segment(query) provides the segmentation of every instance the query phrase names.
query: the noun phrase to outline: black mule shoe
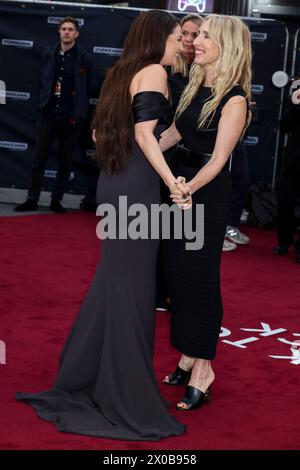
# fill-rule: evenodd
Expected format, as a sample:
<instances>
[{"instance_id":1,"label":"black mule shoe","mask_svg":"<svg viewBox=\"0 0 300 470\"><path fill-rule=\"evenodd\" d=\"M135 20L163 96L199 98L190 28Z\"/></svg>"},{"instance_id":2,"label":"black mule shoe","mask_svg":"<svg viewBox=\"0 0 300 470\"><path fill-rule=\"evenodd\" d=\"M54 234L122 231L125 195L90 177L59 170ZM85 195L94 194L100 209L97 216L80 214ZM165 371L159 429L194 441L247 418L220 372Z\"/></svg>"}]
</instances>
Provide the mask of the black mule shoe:
<instances>
[{"instance_id":1,"label":"black mule shoe","mask_svg":"<svg viewBox=\"0 0 300 470\"><path fill-rule=\"evenodd\" d=\"M185 395L181 401L183 403L187 405L187 407L186 408L178 406L178 404L177 403L177 408L182 411L187 411L195 409L199 407L203 404L208 403L211 399L211 387L209 387L205 393L198 389L192 386L187 386L186 388Z\"/></svg>"},{"instance_id":2,"label":"black mule shoe","mask_svg":"<svg viewBox=\"0 0 300 470\"><path fill-rule=\"evenodd\" d=\"M273 254L278 255L285 255L288 251L290 247L293 243L294 242L289 242L291 243L285 243L281 245L277 245L273 250Z\"/></svg>"},{"instance_id":3,"label":"black mule shoe","mask_svg":"<svg viewBox=\"0 0 300 470\"><path fill-rule=\"evenodd\" d=\"M186 371L181 368L178 365L176 369L173 373L172 373L168 375L168 381L165 381L165 378L162 382L165 384L170 385L179 385L184 383L190 378L191 372L192 371Z\"/></svg>"}]
</instances>

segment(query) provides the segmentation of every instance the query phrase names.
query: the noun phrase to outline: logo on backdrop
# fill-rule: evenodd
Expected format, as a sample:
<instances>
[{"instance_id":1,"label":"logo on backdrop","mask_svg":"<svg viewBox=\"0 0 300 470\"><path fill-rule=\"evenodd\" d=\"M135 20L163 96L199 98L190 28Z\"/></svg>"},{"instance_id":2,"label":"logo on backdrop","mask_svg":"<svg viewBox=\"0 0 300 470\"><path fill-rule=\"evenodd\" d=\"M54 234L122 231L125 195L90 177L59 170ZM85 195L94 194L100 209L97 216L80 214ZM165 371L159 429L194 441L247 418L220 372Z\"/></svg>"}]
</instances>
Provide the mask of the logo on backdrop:
<instances>
[{"instance_id":1,"label":"logo on backdrop","mask_svg":"<svg viewBox=\"0 0 300 470\"><path fill-rule=\"evenodd\" d=\"M93 149L88 149L86 152L86 156L89 157L94 157L95 155L95 150Z\"/></svg>"},{"instance_id":2,"label":"logo on backdrop","mask_svg":"<svg viewBox=\"0 0 300 470\"><path fill-rule=\"evenodd\" d=\"M10 46L20 48L32 48L34 43L33 41L29 41L16 39L2 39L1 44L4 46Z\"/></svg>"},{"instance_id":3,"label":"logo on backdrop","mask_svg":"<svg viewBox=\"0 0 300 470\"><path fill-rule=\"evenodd\" d=\"M0 80L0 104L6 104L6 85L4 81Z\"/></svg>"},{"instance_id":4,"label":"logo on backdrop","mask_svg":"<svg viewBox=\"0 0 300 470\"><path fill-rule=\"evenodd\" d=\"M99 46L95 46L93 49L93 53L103 54L113 56L120 56L123 50L122 48L103 47Z\"/></svg>"},{"instance_id":5,"label":"logo on backdrop","mask_svg":"<svg viewBox=\"0 0 300 470\"><path fill-rule=\"evenodd\" d=\"M52 16L47 18L47 23L49 24L53 24L58 25L63 18L64 20L64 17L54 17ZM85 21L84 19L80 18L76 18L80 27L82 27L84 25Z\"/></svg>"},{"instance_id":6,"label":"logo on backdrop","mask_svg":"<svg viewBox=\"0 0 300 470\"><path fill-rule=\"evenodd\" d=\"M5 365L6 363L6 345L4 341L0 340L0 365Z\"/></svg>"},{"instance_id":7,"label":"logo on backdrop","mask_svg":"<svg viewBox=\"0 0 300 470\"><path fill-rule=\"evenodd\" d=\"M98 102L98 98L90 98L89 103L90 105L95 106L96 106Z\"/></svg>"},{"instance_id":8,"label":"logo on backdrop","mask_svg":"<svg viewBox=\"0 0 300 470\"><path fill-rule=\"evenodd\" d=\"M262 94L264 90L264 85L257 84L253 84L251 88L253 94Z\"/></svg>"},{"instance_id":9,"label":"logo on backdrop","mask_svg":"<svg viewBox=\"0 0 300 470\"><path fill-rule=\"evenodd\" d=\"M5 97L13 100L22 101L27 101L30 99L31 95L30 93L26 92L10 91L6 91L5 93ZM2 94L0 90L0 97L1 95Z\"/></svg>"},{"instance_id":10,"label":"logo on backdrop","mask_svg":"<svg viewBox=\"0 0 300 470\"><path fill-rule=\"evenodd\" d=\"M183 12L184 11L190 6L194 6L198 12L199 13L201 13L205 11L206 7L206 0L178 0L178 10Z\"/></svg>"},{"instance_id":11,"label":"logo on backdrop","mask_svg":"<svg viewBox=\"0 0 300 470\"><path fill-rule=\"evenodd\" d=\"M259 137L257 136L249 136L242 141L246 144L245 145L251 146L255 146L258 145L259 141Z\"/></svg>"},{"instance_id":12,"label":"logo on backdrop","mask_svg":"<svg viewBox=\"0 0 300 470\"><path fill-rule=\"evenodd\" d=\"M28 148L28 143L17 142L5 141L0 141L0 148L2 148L15 151L26 151Z\"/></svg>"},{"instance_id":13,"label":"logo on backdrop","mask_svg":"<svg viewBox=\"0 0 300 470\"><path fill-rule=\"evenodd\" d=\"M239 340L232 341L228 340L221 340L222 342L234 347L242 349L246 349L250 343L255 342L259 340L264 337L269 337L281 334L288 331L287 329L283 328L277 328L273 330L268 323L261 322L261 328L240 328L240 330L248 332L254 332L259 334L257 335L246 338ZM286 339L281 337L275 339L284 344L289 346L289 350L292 351L290 355L273 355L268 354L268 358L269 357L273 359L284 360L288 360L291 364L296 365L300 365L300 340L296 340L290 341ZM231 331L223 327L221 329L220 338L227 337L231 335ZM296 337L300 337L300 333L293 333L292 336Z\"/></svg>"},{"instance_id":14,"label":"logo on backdrop","mask_svg":"<svg viewBox=\"0 0 300 470\"><path fill-rule=\"evenodd\" d=\"M51 179L55 179L57 175L57 170L45 170L44 175L44 177ZM74 172L71 172L69 176L69 181L72 181L74 178L75 177Z\"/></svg>"},{"instance_id":15,"label":"logo on backdrop","mask_svg":"<svg viewBox=\"0 0 300 470\"><path fill-rule=\"evenodd\" d=\"M268 33L256 32L251 32L251 37L252 41L261 42L262 42L266 41L268 37Z\"/></svg>"}]
</instances>

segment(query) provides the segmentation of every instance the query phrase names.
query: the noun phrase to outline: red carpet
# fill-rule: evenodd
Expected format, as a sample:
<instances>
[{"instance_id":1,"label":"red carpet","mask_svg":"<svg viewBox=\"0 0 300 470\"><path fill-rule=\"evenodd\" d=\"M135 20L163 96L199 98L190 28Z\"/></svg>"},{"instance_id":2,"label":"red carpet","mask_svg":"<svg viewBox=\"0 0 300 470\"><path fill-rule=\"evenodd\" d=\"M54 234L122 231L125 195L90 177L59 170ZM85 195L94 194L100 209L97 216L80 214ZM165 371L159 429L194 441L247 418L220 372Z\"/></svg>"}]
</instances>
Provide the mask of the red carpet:
<instances>
[{"instance_id":1,"label":"red carpet","mask_svg":"<svg viewBox=\"0 0 300 470\"><path fill-rule=\"evenodd\" d=\"M183 388L161 388L164 397L172 403L172 413L187 425L187 433L181 437L169 438L158 443L140 443L99 439L59 433L52 424L41 421L31 408L14 400L16 391L40 391L50 387L55 376L60 350L88 286L98 260L100 244L95 235L96 218L90 214L76 213L65 216L47 215L0 218L1 258L0 285L0 339L6 343L6 364L0 364L0 449L131 449L300 449L299 365L291 363L291 359L273 359L269 355L292 357L291 345L278 341L279 337L292 342L300 339L292 333L300 333L300 266L295 264L292 253L285 257L276 257L271 253L276 238L273 232L245 229L251 238L251 245L223 255L222 284L224 300L224 328L230 330L230 335L221 339L233 342L252 337L259 339L245 344L245 349L220 341L217 359L214 364L216 375L212 403L204 408L187 414L175 410L175 403L182 396ZM174 368L178 355L168 344L168 314L158 313L155 364L155 370L159 379ZM270 334L267 324L273 330L281 328L286 331ZM242 327L261 331L241 331ZM293 349L295 359L298 349Z\"/></svg>"}]
</instances>

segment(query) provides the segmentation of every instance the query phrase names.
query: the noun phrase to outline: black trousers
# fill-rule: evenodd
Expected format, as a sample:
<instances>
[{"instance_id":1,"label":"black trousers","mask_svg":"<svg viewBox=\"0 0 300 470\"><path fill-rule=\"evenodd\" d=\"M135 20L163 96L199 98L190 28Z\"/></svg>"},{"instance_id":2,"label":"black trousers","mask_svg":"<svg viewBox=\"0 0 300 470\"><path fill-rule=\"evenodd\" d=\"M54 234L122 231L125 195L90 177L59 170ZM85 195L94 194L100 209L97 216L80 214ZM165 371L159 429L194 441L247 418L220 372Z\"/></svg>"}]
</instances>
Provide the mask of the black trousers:
<instances>
[{"instance_id":1,"label":"black trousers","mask_svg":"<svg viewBox=\"0 0 300 470\"><path fill-rule=\"evenodd\" d=\"M291 165L283 169L279 182L277 190L278 211L277 232L278 245L289 244L294 241L293 237L293 233L295 229L295 220L294 211L297 199L300 194L300 154L297 159L296 157ZM295 244L300 247L300 236Z\"/></svg>"},{"instance_id":2,"label":"black trousers","mask_svg":"<svg viewBox=\"0 0 300 470\"><path fill-rule=\"evenodd\" d=\"M38 201L42 187L45 167L49 154L49 150L54 140L58 139L59 147L59 163L57 175L54 188L52 194L52 199L61 200L67 187L71 166L73 156L76 148L78 133L78 124L73 122L68 119L56 119L45 113L40 116L37 126L37 134L35 146L34 159L32 167L28 195L28 199Z\"/></svg>"},{"instance_id":3,"label":"black trousers","mask_svg":"<svg viewBox=\"0 0 300 470\"><path fill-rule=\"evenodd\" d=\"M238 143L233 152L231 169L232 187L232 192L229 215L228 224L229 225L234 227L238 227L240 225L240 221L243 209L244 209L249 190L250 184L250 179L246 146L242 141Z\"/></svg>"}]
</instances>

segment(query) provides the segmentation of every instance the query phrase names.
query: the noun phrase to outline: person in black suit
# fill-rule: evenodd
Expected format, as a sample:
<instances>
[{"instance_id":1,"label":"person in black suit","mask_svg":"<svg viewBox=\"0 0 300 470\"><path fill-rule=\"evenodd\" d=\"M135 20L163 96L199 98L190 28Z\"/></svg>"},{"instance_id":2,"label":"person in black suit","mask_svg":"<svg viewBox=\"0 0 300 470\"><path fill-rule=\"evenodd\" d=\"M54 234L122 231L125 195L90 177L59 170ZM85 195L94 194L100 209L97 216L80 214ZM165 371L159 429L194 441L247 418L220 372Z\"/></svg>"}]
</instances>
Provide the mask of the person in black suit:
<instances>
[{"instance_id":1,"label":"person in black suit","mask_svg":"<svg viewBox=\"0 0 300 470\"><path fill-rule=\"evenodd\" d=\"M59 139L59 166L55 184L52 194L50 209L58 213L66 213L65 209L60 202L67 187L72 160L78 140L78 133L81 125L87 116L92 85L92 61L88 53L77 46L76 41L79 36L79 25L77 20L71 17L66 17L60 22L58 30L60 41L54 48L45 50L42 57L41 85L39 109L41 113L37 126L37 133L34 159L31 174L27 200L14 208L16 212L21 212L37 210L49 148L54 140Z\"/></svg>"},{"instance_id":2,"label":"person in black suit","mask_svg":"<svg viewBox=\"0 0 300 470\"><path fill-rule=\"evenodd\" d=\"M288 103L286 111L281 122L281 129L289 134L289 139L283 163L282 173L280 179L277 191L278 210L277 233L277 245L274 249L274 254L278 255L282 255L286 254L290 246L294 244L296 257L296 263L300 263L300 235L298 235L296 242L294 238L295 223L294 210L297 199L300 194L300 140L299 136L300 128L300 88L292 94L292 100Z\"/></svg>"}]
</instances>

